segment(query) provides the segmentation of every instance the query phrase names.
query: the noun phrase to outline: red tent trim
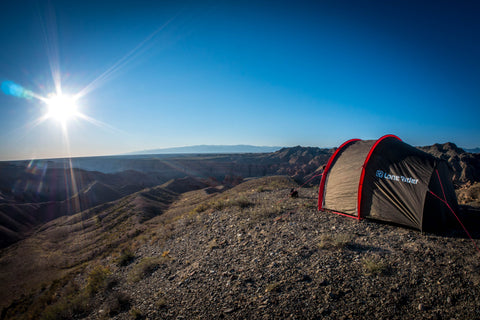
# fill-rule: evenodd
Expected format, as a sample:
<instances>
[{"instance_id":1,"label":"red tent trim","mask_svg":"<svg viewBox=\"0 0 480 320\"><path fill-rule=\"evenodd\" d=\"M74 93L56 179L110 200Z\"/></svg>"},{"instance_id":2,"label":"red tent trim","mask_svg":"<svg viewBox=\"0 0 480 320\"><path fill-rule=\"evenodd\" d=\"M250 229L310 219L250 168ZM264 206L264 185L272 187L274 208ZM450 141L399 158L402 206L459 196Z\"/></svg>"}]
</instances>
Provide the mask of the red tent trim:
<instances>
[{"instance_id":1,"label":"red tent trim","mask_svg":"<svg viewBox=\"0 0 480 320\"><path fill-rule=\"evenodd\" d=\"M387 138L394 138L400 140L398 141L402 141L400 138L394 135L391 134L385 135L378 139L375 143L371 148L368 154L362 167L362 170L359 183L358 194L357 214L358 213L357 219L362 219L361 212L361 205L362 195L363 183L365 175L365 168L369 161L371 156L375 149L378 145L380 143Z\"/></svg>"}]
</instances>

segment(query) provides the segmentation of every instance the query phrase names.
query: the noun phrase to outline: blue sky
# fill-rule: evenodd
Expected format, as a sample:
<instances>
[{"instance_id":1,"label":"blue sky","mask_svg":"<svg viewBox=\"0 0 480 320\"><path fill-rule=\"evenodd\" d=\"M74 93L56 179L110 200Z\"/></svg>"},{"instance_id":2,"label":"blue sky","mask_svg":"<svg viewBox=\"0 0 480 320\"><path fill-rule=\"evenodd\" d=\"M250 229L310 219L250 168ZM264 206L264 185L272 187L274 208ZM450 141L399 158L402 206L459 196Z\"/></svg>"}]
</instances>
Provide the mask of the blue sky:
<instances>
[{"instance_id":1,"label":"blue sky","mask_svg":"<svg viewBox=\"0 0 480 320\"><path fill-rule=\"evenodd\" d=\"M1 1L0 3L0 77L4 90L0 92L0 160L115 154L146 149L203 144L243 144L281 146L295 145L333 147L350 138L374 139L391 132L412 145L426 145L451 141L462 147L480 147L480 3L476 1L270 1L241 1L233 4L223 1ZM11 95L4 85L13 83L44 98L55 92L53 74L60 80L63 94L83 93L77 101L79 111L94 121L79 118L69 119L64 128L52 118L35 124L47 111L47 104L36 98Z\"/></svg>"}]
</instances>

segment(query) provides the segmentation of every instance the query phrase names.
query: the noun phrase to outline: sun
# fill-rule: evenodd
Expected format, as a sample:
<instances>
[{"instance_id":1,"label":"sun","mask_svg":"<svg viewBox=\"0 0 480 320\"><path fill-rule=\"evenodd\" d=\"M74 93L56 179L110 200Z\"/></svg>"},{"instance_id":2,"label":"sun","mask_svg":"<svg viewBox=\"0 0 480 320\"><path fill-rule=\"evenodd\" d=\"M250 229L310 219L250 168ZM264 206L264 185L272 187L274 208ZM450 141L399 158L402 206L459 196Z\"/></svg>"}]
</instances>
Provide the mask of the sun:
<instances>
[{"instance_id":1,"label":"sun","mask_svg":"<svg viewBox=\"0 0 480 320\"><path fill-rule=\"evenodd\" d=\"M77 104L75 99L67 95L59 94L45 100L48 110L46 116L47 118L51 118L63 124L65 124L67 121L76 117L79 115Z\"/></svg>"}]
</instances>

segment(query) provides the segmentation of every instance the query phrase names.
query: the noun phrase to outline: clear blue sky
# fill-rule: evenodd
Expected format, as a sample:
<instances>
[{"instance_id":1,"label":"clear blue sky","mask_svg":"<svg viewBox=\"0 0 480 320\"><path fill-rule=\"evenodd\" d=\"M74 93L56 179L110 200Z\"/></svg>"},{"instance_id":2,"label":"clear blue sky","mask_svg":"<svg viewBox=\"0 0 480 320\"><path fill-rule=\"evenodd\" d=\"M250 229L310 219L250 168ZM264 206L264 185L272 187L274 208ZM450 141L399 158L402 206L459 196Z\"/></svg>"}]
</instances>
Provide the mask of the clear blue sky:
<instances>
[{"instance_id":1,"label":"clear blue sky","mask_svg":"<svg viewBox=\"0 0 480 320\"><path fill-rule=\"evenodd\" d=\"M233 5L228 1L35 1L18 0L0 2L0 82L5 83L0 94L0 160L113 154L146 149L203 144L243 144L281 146L295 145L333 147L350 138L374 139L391 132L412 145L426 145L451 141L462 147L480 147L480 1L473 1L299 1L240 1ZM86 93L76 102L80 112L93 119L95 123L79 118L67 122L68 138L64 135L61 125L52 119L33 125L47 110L46 104L35 98L26 98L9 94L5 84L13 83L44 98L56 90L52 74L59 76L64 94Z\"/></svg>"}]
</instances>

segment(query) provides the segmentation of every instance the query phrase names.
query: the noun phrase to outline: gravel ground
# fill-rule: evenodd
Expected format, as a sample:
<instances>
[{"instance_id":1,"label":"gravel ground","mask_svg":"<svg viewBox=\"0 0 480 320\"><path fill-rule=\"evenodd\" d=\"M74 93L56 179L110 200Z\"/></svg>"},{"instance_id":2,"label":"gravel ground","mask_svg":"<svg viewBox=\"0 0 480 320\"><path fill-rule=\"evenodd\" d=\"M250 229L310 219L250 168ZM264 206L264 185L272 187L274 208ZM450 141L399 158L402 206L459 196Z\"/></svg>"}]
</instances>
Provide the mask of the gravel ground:
<instances>
[{"instance_id":1,"label":"gravel ground","mask_svg":"<svg viewBox=\"0 0 480 320\"><path fill-rule=\"evenodd\" d=\"M240 204L222 207L208 207L202 212L187 215L172 223L171 232L164 241L147 241L134 250L135 260L127 266L120 267L107 260L117 280L112 290L126 294L130 302L127 308L112 317L116 319L222 319L456 319L480 319L480 257L469 239L459 232L443 235L427 234L404 228L365 220L360 221L316 210L317 189L313 188L300 189L298 198L288 198L290 188L264 189L262 184L275 182L275 178L265 178L247 182L225 193L231 199L240 197ZM104 318L108 310L107 298L88 318ZM132 276L152 257L158 262L136 279ZM477 242L480 235L478 230L471 230Z\"/></svg>"}]
</instances>

